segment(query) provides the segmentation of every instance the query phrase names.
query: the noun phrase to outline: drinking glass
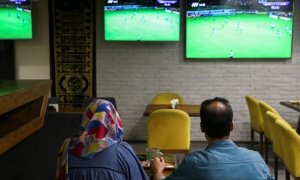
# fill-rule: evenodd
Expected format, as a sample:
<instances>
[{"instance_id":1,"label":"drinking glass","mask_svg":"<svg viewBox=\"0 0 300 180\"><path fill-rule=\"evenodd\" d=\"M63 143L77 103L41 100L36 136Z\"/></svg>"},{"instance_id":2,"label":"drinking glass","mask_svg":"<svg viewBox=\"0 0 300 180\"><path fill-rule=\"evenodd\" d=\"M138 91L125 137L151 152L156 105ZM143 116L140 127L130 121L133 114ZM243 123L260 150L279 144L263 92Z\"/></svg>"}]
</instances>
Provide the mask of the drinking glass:
<instances>
[{"instance_id":1,"label":"drinking glass","mask_svg":"<svg viewBox=\"0 0 300 180\"><path fill-rule=\"evenodd\" d=\"M159 157L161 153L159 148L146 148L147 162L148 166L150 163L150 161L157 157Z\"/></svg>"},{"instance_id":2,"label":"drinking glass","mask_svg":"<svg viewBox=\"0 0 300 180\"><path fill-rule=\"evenodd\" d=\"M176 154L163 154L163 156L165 163L165 168L175 168L177 165L177 158Z\"/></svg>"}]
</instances>

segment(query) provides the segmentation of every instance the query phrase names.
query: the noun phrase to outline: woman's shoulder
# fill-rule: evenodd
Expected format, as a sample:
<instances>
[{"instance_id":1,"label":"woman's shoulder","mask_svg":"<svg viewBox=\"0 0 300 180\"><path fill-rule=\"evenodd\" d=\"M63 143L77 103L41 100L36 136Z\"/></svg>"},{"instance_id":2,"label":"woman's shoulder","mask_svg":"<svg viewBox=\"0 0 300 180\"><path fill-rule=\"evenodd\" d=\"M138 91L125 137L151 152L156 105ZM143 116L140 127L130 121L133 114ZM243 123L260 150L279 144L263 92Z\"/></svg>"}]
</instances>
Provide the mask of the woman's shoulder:
<instances>
[{"instance_id":1,"label":"woman's shoulder","mask_svg":"<svg viewBox=\"0 0 300 180\"><path fill-rule=\"evenodd\" d=\"M132 151L133 149L131 145L124 141L121 141L117 143L116 146L121 149L127 149Z\"/></svg>"},{"instance_id":2,"label":"woman's shoulder","mask_svg":"<svg viewBox=\"0 0 300 180\"><path fill-rule=\"evenodd\" d=\"M119 142L118 144L117 142L118 153L119 157L127 157L125 158L123 159L125 160L132 159L132 158L136 160L137 160L136 154L134 149L129 143L125 142Z\"/></svg>"}]
</instances>

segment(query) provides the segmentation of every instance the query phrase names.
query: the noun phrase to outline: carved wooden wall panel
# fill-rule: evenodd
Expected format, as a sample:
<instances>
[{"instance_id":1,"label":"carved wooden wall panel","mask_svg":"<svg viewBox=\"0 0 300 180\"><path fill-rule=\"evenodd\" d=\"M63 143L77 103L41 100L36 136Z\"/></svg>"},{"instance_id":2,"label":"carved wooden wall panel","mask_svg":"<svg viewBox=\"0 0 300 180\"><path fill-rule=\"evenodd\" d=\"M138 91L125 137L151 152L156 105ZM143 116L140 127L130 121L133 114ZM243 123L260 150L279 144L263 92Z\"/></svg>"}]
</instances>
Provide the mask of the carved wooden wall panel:
<instances>
[{"instance_id":1,"label":"carved wooden wall panel","mask_svg":"<svg viewBox=\"0 0 300 180\"><path fill-rule=\"evenodd\" d=\"M51 37L52 45L52 76L54 80L54 96L59 97L60 105L62 107L80 107L84 96L93 96L94 86L94 73L93 69L94 63L94 4L93 0L51 0L51 17L52 39Z\"/></svg>"}]
</instances>

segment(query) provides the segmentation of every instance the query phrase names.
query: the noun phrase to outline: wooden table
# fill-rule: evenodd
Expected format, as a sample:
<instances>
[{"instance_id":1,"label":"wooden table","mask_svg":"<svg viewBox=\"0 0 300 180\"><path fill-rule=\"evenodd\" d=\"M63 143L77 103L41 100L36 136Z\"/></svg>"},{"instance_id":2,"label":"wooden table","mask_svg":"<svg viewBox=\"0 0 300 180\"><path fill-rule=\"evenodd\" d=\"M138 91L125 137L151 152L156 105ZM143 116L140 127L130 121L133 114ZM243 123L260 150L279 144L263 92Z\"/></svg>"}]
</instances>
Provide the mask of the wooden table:
<instances>
[{"instance_id":1,"label":"wooden table","mask_svg":"<svg viewBox=\"0 0 300 180\"><path fill-rule=\"evenodd\" d=\"M150 167L147 165L145 164L147 164L146 161L141 161L141 164L146 173L150 180L151 178L152 180L152 172L151 174ZM168 176L173 173L173 171L177 168L174 166L170 167L166 166L163 171L164 172L162 172L164 176Z\"/></svg>"},{"instance_id":2,"label":"wooden table","mask_svg":"<svg viewBox=\"0 0 300 180\"><path fill-rule=\"evenodd\" d=\"M200 105L182 104L178 105L177 104L175 109L178 109L186 112L192 117L200 117ZM161 109L172 109L171 104L148 104L144 112L143 116L148 116L154 111Z\"/></svg>"},{"instance_id":3,"label":"wooden table","mask_svg":"<svg viewBox=\"0 0 300 180\"><path fill-rule=\"evenodd\" d=\"M300 112L300 103L293 103L286 101L282 102L280 102L280 104L287 107L297 111Z\"/></svg>"},{"instance_id":4,"label":"wooden table","mask_svg":"<svg viewBox=\"0 0 300 180\"><path fill-rule=\"evenodd\" d=\"M285 102L280 102L280 104L289 108L297 111L300 112L300 103L292 103L288 101L283 101ZM300 135L300 115L299 118L296 130L299 135Z\"/></svg>"}]
</instances>

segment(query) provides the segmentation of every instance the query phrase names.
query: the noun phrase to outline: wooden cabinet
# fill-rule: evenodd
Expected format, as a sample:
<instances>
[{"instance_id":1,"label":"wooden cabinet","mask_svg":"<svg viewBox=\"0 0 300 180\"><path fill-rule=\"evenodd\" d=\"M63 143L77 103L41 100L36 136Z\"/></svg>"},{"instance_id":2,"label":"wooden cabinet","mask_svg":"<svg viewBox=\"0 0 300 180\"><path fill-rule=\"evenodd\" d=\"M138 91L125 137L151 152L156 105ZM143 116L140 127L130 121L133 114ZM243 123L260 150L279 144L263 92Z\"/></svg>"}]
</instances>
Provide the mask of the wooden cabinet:
<instances>
[{"instance_id":1,"label":"wooden cabinet","mask_svg":"<svg viewBox=\"0 0 300 180\"><path fill-rule=\"evenodd\" d=\"M47 109L49 93L51 85L51 80L20 80L6 81L0 80L0 155L2 154L21 141L36 131L43 126L44 119L46 110Z\"/></svg>"}]
</instances>

